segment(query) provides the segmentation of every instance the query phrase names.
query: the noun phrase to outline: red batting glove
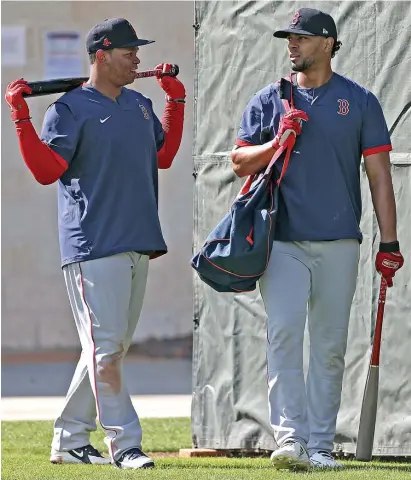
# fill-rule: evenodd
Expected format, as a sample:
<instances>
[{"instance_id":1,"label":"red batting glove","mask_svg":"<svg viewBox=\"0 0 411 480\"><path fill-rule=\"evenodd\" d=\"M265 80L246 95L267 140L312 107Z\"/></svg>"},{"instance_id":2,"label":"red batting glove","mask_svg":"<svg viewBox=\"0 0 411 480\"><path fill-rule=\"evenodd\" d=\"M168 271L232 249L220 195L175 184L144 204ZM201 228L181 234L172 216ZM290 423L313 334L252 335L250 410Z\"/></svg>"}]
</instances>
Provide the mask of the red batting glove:
<instances>
[{"instance_id":1,"label":"red batting glove","mask_svg":"<svg viewBox=\"0 0 411 480\"><path fill-rule=\"evenodd\" d=\"M285 143L291 134L295 136L295 137L301 133L302 129L301 121L308 121L308 117L306 113L302 110L292 109L281 117L279 124L278 131L272 143L273 148L277 149Z\"/></svg>"},{"instance_id":2,"label":"red batting glove","mask_svg":"<svg viewBox=\"0 0 411 480\"><path fill-rule=\"evenodd\" d=\"M392 252L380 251L385 249L382 243L382 247L380 244L380 250L377 254L375 264L377 272L381 274L385 278L388 287L393 287L393 278L395 275L396 271L402 267L404 263L404 259L400 251Z\"/></svg>"},{"instance_id":3,"label":"red batting glove","mask_svg":"<svg viewBox=\"0 0 411 480\"><path fill-rule=\"evenodd\" d=\"M6 101L10 107L11 111L11 119L15 122L26 120L30 119L30 115L28 106L25 100L22 95L25 93L30 94L32 90L24 79L20 79L12 82L8 85L5 96Z\"/></svg>"},{"instance_id":4,"label":"red batting glove","mask_svg":"<svg viewBox=\"0 0 411 480\"><path fill-rule=\"evenodd\" d=\"M161 87L166 93L170 100L181 99L185 99L186 93L185 88L181 81L175 77L167 76L158 76L157 81ZM164 64L160 64L155 67L156 70L159 70L164 73L169 72L171 69L172 65L166 63Z\"/></svg>"}]
</instances>

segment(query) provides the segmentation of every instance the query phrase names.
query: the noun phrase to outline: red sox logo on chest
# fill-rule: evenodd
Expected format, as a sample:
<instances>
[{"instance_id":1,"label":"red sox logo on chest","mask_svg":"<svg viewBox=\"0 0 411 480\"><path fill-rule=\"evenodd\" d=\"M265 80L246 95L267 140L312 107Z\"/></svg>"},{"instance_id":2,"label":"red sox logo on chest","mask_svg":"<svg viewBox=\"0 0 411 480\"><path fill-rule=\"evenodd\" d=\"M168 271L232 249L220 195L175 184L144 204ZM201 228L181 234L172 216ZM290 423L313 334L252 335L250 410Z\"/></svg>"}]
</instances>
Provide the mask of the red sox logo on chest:
<instances>
[{"instance_id":1,"label":"red sox logo on chest","mask_svg":"<svg viewBox=\"0 0 411 480\"><path fill-rule=\"evenodd\" d=\"M339 109L337 112L338 114L343 115L347 115L349 112L349 102L345 99L338 99Z\"/></svg>"},{"instance_id":2,"label":"red sox logo on chest","mask_svg":"<svg viewBox=\"0 0 411 480\"><path fill-rule=\"evenodd\" d=\"M144 105L140 104L139 105L139 106L142 112L145 119L148 120L150 119L150 117L149 113Z\"/></svg>"}]
</instances>

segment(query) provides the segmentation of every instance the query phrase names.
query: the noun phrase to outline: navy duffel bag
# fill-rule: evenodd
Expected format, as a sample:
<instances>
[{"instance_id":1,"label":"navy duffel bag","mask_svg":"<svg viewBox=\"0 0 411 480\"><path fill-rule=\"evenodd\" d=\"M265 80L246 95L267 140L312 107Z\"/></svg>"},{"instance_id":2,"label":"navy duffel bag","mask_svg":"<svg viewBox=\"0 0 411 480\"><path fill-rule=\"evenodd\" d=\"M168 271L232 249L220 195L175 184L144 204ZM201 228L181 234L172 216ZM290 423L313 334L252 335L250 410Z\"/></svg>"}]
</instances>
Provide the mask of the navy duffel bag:
<instances>
[{"instance_id":1,"label":"navy duffel bag","mask_svg":"<svg viewBox=\"0 0 411 480\"><path fill-rule=\"evenodd\" d=\"M218 292L243 292L255 290L257 282L267 268L270 257L274 235L278 204L278 188L287 168L292 150L295 143L295 135L290 135L284 144L277 150L265 171L259 174L248 177L243 187L233 203L230 210L209 235L201 249L191 260L191 265L197 272L201 280ZM285 152L285 157L281 174L277 181L273 178L275 174L274 164ZM283 100L286 110L290 108L287 100Z\"/></svg>"}]
</instances>

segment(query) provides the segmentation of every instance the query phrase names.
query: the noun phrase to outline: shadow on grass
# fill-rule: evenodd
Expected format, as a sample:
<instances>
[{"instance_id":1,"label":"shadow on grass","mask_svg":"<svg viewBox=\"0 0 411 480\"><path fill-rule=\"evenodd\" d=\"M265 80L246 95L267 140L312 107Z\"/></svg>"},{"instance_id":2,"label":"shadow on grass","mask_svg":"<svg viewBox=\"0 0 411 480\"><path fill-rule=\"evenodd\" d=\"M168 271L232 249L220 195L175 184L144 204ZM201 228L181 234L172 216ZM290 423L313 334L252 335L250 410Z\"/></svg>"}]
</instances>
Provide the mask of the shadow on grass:
<instances>
[{"instance_id":1,"label":"shadow on grass","mask_svg":"<svg viewBox=\"0 0 411 480\"><path fill-rule=\"evenodd\" d=\"M231 464L223 463L219 464L215 463L214 464L205 462L192 462L188 461L182 462L165 462L163 458L162 462L156 464L156 468L167 469L171 467L177 467L180 469L192 469L199 470L203 469L210 470L246 470L251 468L256 471L261 470L272 470L273 466L268 463L267 465L255 465L247 463L240 464L242 463Z\"/></svg>"},{"instance_id":2,"label":"shadow on grass","mask_svg":"<svg viewBox=\"0 0 411 480\"><path fill-rule=\"evenodd\" d=\"M177 458L163 457L158 465L159 468L165 469L171 466L177 466L182 469L195 469L199 470L203 469L220 470L239 470L252 468L254 470L272 470L273 468L268 458L229 458L225 457L213 458L209 457L195 458ZM391 460L382 462L361 462L354 460L343 460L344 470L359 471L376 471L407 472L411 473L411 463L408 458L402 463ZM319 470L321 469L311 469L313 470L298 472L298 473L308 475L322 473L330 473L329 469Z\"/></svg>"},{"instance_id":3,"label":"shadow on grass","mask_svg":"<svg viewBox=\"0 0 411 480\"><path fill-rule=\"evenodd\" d=\"M383 470L405 472L411 472L411 465L410 460L403 462L395 462L391 461L381 462L361 462L349 460L344 463L345 469L356 470ZM409 464L403 464L407 462Z\"/></svg>"}]
</instances>

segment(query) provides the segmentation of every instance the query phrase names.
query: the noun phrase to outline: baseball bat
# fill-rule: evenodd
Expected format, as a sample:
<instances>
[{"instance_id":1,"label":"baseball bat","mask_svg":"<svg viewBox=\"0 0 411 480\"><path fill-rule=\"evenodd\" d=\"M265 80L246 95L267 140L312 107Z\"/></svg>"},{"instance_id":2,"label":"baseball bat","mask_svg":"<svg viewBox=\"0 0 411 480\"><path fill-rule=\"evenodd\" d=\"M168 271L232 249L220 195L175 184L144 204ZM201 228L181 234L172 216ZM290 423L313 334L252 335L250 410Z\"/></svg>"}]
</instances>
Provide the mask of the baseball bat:
<instances>
[{"instance_id":1,"label":"baseball bat","mask_svg":"<svg viewBox=\"0 0 411 480\"><path fill-rule=\"evenodd\" d=\"M370 461L372 457L378 400L380 351L383 319L386 296L387 284L383 276L381 280L375 329L372 352L364 392L359 425L356 453L356 459L362 461Z\"/></svg>"},{"instance_id":2,"label":"baseball bat","mask_svg":"<svg viewBox=\"0 0 411 480\"><path fill-rule=\"evenodd\" d=\"M89 77L75 77L71 78L60 78L40 81L28 82L28 86L33 90L31 94L23 93L23 97L33 97L66 92L70 91L78 87L87 81ZM163 73L159 70L154 69L140 72L136 72L136 79L157 76L169 76L176 77L179 73L179 69L178 65L173 65L170 71L166 73Z\"/></svg>"}]
</instances>

